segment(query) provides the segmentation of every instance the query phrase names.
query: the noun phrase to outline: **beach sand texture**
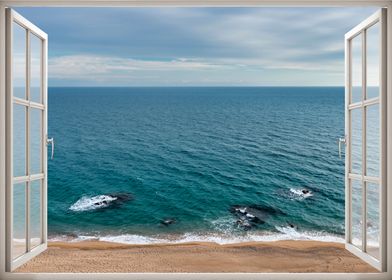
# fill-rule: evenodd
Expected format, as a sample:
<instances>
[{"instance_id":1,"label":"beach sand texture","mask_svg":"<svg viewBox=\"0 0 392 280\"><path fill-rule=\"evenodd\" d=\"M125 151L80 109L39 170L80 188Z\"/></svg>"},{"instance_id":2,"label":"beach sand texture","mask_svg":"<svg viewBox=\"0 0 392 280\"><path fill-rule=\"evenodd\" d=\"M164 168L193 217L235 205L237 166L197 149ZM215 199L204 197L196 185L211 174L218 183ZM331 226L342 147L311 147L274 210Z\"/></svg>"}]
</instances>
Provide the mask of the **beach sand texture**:
<instances>
[{"instance_id":1,"label":"beach sand texture","mask_svg":"<svg viewBox=\"0 0 392 280\"><path fill-rule=\"evenodd\" d=\"M94 272L106 273L111 272L195 272L199 273L208 272L319 272L377 272L376 270L346 250L344 244L313 241L293 241L255 242L221 245L214 243L153 244L149 245L132 245L95 241L85 241L81 242L52 242L46 251L26 264L18 268L16 272L79 272L83 273Z\"/></svg>"}]
</instances>

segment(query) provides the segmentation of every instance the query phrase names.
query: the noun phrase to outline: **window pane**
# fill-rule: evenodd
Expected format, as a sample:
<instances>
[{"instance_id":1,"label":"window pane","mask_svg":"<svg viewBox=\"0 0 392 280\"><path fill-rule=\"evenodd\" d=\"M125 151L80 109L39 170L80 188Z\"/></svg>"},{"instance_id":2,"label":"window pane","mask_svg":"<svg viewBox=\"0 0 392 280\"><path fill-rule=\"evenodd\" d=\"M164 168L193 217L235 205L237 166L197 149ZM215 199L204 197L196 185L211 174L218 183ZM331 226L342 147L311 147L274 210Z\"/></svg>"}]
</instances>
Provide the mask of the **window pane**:
<instances>
[{"instance_id":1,"label":"window pane","mask_svg":"<svg viewBox=\"0 0 392 280\"><path fill-rule=\"evenodd\" d=\"M351 173L362 174L362 109L355 109L350 111L351 121L351 142L350 140L351 146Z\"/></svg>"},{"instance_id":2,"label":"window pane","mask_svg":"<svg viewBox=\"0 0 392 280\"><path fill-rule=\"evenodd\" d=\"M31 248L36 247L36 246L41 244L42 243L41 238L41 230L42 226L41 221L41 187L42 181L40 180L35 180L37 181L32 181L30 185L30 212L31 234Z\"/></svg>"},{"instance_id":3,"label":"window pane","mask_svg":"<svg viewBox=\"0 0 392 280\"><path fill-rule=\"evenodd\" d=\"M366 175L370 176L379 177L380 173L380 119L379 104L367 106L366 111L366 159L367 163L366 167L367 171L366 170Z\"/></svg>"},{"instance_id":4,"label":"window pane","mask_svg":"<svg viewBox=\"0 0 392 280\"><path fill-rule=\"evenodd\" d=\"M21 176L26 175L26 107L22 105L14 104L13 107L13 176Z\"/></svg>"},{"instance_id":5,"label":"window pane","mask_svg":"<svg viewBox=\"0 0 392 280\"><path fill-rule=\"evenodd\" d=\"M13 75L13 96L25 99L26 97L26 30L19 25L13 22L13 47L12 45L13 53L13 61L12 65Z\"/></svg>"},{"instance_id":6,"label":"window pane","mask_svg":"<svg viewBox=\"0 0 392 280\"><path fill-rule=\"evenodd\" d=\"M379 259L380 253L380 210L380 188L378 184L371 183L367 183L367 192L366 196L367 206L367 242L366 251L375 258Z\"/></svg>"},{"instance_id":7,"label":"window pane","mask_svg":"<svg viewBox=\"0 0 392 280\"><path fill-rule=\"evenodd\" d=\"M13 252L12 257L14 259L20 256L26 252L26 200L25 183L18 184L14 184L13 187Z\"/></svg>"},{"instance_id":8,"label":"window pane","mask_svg":"<svg viewBox=\"0 0 392 280\"><path fill-rule=\"evenodd\" d=\"M367 65L367 91L366 96L367 94L367 99L373 98L379 96L380 62L380 24L378 23L370 27L367 31L367 38L366 42L367 48L367 59L366 57Z\"/></svg>"},{"instance_id":9,"label":"window pane","mask_svg":"<svg viewBox=\"0 0 392 280\"><path fill-rule=\"evenodd\" d=\"M30 170L31 174L42 173L42 163L41 165L42 159L42 110L31 108L30 119Z\"/></svg>"},{"instance_id":10,"label":"window pane","mask_svg":"<svg viewBox=\"0 0 392 280\"><path fill-rule=\"evenodd\" d=\"M42 40L37 37L33 34L32 33L30 38L31 58L31 70L30 91L30 100L34 101L35 102L41 102L41 62Z\"/></svg>"},{"instance_id":11,"label":"window pane","mask_svg":"<svg viewBox=\"0 0 392 280\"><path fill-rule=\"evenodd\" d=\"M362 38L361 34L351 40L351 53L352 57L351 66L352 66L351 77L352 86L351 91L351 103L353 103L358 102L362 100Z\"/></svg>"},{"instance_id":12,"label":"window pane","mask_svg":"<svg viewBox=\"0 0 392 280\"><path fill-rule=\"evenodd\" d=\"M362 184L360 181L352 180L350 181L351 185L351 190L352 190L351 194L352 204L351 210L352 212L351 223L351 234L352 232L351 240L352 244L360 248L361 248L362 244L362 219L363 221L362 212Z\"/></svg>"}]
</instances>

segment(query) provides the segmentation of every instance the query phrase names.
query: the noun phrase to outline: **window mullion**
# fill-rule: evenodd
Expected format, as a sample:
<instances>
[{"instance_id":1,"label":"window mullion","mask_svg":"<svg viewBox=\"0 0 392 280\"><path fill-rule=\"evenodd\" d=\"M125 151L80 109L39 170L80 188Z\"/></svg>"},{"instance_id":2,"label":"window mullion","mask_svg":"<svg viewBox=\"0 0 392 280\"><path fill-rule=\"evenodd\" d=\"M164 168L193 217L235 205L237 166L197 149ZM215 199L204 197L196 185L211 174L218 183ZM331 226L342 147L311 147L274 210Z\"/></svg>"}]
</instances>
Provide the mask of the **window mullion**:
<instances>
[{"instance_id":1,"label":"window mullion","mask_svg":"<svg viewBox=\"0 0 392 280\"><path fill-rule=\"evenodd\" d=\"M367 38L366 29L362 33L362 110L362 169L362 251L366 252L367 234L367 226L366 228L367 215L366 194L367 184L365 180L366 170L366 127L367 129L366 120L366 109L365 105L366 95L367 75L366 47L366 42Z\"/></svg>"},{"instance_id":2,"label":"window mullion","mask_svg":"<svg viewBox=\"0 0 392 280\"><path fill-rule=\"evenodd\" d=\"M31 184L30 179L26 184L26 242L27 252L29 252L31 248L30 239L31 234L30 215L30 192ZM31 31L27 30L26 36L26 98L30 103L30 65L31 61L30 48L30 32ZM27 115L26 128L26 175L30 176L30 131L31 122L30 124L31 114L31 110L30 106L27 106L27 112L26 117Z\"/></svg>"}]
</instances>

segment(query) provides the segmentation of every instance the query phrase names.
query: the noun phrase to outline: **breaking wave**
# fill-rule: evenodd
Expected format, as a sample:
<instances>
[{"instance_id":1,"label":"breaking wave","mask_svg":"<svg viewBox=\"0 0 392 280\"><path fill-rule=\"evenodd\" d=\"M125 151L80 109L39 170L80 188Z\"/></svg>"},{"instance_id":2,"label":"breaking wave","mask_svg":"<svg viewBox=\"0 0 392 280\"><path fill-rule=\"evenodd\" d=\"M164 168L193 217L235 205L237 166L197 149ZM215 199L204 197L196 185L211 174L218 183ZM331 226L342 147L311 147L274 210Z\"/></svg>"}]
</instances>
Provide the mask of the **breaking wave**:
<instances>
[{"instance_id":1,"label":"breaking wave","mask_svg":"<svg viewBox=\"0 0 392 280\"><path fill-rule=\"evenodd\" d=\"M110 194L105 194L94 196L84 196L82 197L72 205L68 209L76 212L89 211L101 209L111 207L118 207L127 202L133 199L133 196L129 193L114 193Z\"/></svg>"},{"instance_id":2,"label":"breaking wave","mask_svg":"<svg viewBox=\"0 0 392 280\"><path fill-rule=\"evenodd\" d=\"M291 197L294 198L301 199L305 199L313 196L313 192L307 189L291 188L290 189Z\"/></svg>"},{"instance_id":3,"label":"breaking wave","mask_svg":"<svg viewBox=\"0 0 392 280\"><path fill-rule=\"evenodd\" d=\"M230 235L211 233L207 234L193 233L187 233L180 235L168 235L146 236L134 234L110 235L105 235L101 236L97 235L80 235L76 237L62 236L52 237L50 241L64 241L77 242L91 240L127 244L141 245L154 244L167 244L198 242L211 242L219 244L231 244L247 242L270 242L286 240L318 241L323 242L331 242L344 243L344 237L336 235L333 235L322 232L299 232L292 230L281 228L281 232L250 233L243 235Z\"/></svg>"},{"instance_id":4,"label":"breaking wave","mask_svg":"<svg viewBox=\"0 0 392 280\"><path fill-rule=\"evenodd\" d=\"M69 210L76 211L76 212L89 211L108 207L111 203L113 201L117 200L117 197L115 197L108 195L99 195L91 197L85 196L84 196L77 201L72 205L69 208Z\"/></svg>"}]
</instances>

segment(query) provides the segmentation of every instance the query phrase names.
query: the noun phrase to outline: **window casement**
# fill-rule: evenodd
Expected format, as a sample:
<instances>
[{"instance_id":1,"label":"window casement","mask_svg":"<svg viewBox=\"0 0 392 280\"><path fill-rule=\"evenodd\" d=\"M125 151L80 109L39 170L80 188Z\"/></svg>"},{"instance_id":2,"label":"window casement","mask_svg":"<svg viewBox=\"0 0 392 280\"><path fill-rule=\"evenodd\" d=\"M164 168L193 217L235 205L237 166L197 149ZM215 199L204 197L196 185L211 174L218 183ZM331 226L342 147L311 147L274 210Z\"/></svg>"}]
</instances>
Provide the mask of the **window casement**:
<instances>
[{"instance_id":1,"label":"window casement","mask_svg":"<svg viewBox=\"0 0 392 280\"><path fill-rule=\"evenodd\" d=\"M346 60L345 113L346 132L345 139L347 145L346 156L346 248L381 271L386 271L386 251L384 245L386 241L386 164L385 160L386 148L386 54L386 10L382 9L362 22L345 35Z\"/></svg>"}]
</instances>

